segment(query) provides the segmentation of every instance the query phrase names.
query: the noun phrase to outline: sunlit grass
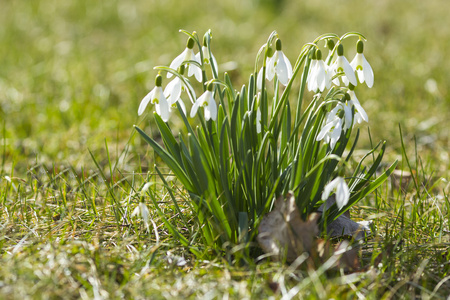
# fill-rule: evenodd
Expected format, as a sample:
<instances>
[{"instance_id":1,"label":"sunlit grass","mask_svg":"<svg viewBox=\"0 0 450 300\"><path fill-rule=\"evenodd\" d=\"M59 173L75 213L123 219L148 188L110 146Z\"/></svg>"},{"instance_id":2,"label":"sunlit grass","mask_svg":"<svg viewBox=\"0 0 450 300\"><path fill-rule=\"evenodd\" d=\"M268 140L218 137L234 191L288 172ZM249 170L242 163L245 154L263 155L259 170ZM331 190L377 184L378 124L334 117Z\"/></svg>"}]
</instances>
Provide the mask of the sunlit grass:
<instances>
[{"instance_id":1,"label":"sunlit grass","mask_svg":"<svg viewBox=\"0 0 450 300\"><path fill-rule=\"evenodd\" d=\"M450 67L446 59L450 44L448 37L449 22L442 1L352 1L346 2L256 1L62 1L5 1L0 12L0 237L0 298L96 297L158 298L228 296L233 298L278 296L300 286L297 294L305 298L358 296L407 298L437 296L444 298L450 293L448 241L450 209L449 194L450 103L447 84ZM232 264L232 252L211 262L195 260L165 228L148 201L148 206L160 236L158 248L153 226L148 233L141 219L130 215L139 202L138 193L146 180L156 180L148 171L153 172L154 154L149 150L146 155L143 140L134 136L132 124L139 124L152 133L153 118L142 120L136 116L139 102L152 86L154 77L153 66L167 64L184 46L185 38L176 31L181 28L203 32L211 28L214 36L212 46L220 65L235 58L237 65L229 70L238 86L248 79L240 76L253 69L255 54L271 32L277 29L289 58L293 57L304 42L324 32L359 31L368 37L366 57L370 60L375 73L375 88L361 90L358 97L369 115L372 141L386 139L389 151L385 161L401 160L400 168L413 173L415 177L401 189L395 184L388 184L353 210L351 215L357 219L373 219L376 236L361 247L363 265L371 265L379 253L385 254L372 271L343 278L336 270L315 274L305 268L294 271L287 266L264 261L239 267ZM160 206L186 236L195 239L196 228L183 227L164 189L158 184ZM166 251L187 260L186 266L177 267ZM368 148L370 144L368 134L363 130L361 144ZM405 146L402 152L398 123L402 125ZM183 210L189 210L180 193L177 197ZM124 218L115 213L119 206L123 211ZM89 153L88 148L92 151L99 169ZM410 167L404 158L407 153Z\"/></svg>"}]
</instances>

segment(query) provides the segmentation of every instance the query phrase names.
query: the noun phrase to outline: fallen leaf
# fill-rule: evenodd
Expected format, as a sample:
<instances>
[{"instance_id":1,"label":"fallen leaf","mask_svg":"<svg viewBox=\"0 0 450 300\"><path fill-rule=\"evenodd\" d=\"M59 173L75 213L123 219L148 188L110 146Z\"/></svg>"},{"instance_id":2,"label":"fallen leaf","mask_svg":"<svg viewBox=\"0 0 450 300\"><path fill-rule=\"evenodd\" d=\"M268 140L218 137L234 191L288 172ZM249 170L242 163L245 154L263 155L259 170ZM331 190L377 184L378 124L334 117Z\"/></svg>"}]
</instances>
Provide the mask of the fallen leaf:
<instances>
[{"instance_id":1,"label":"fallen leaf","mask_svg":"<svg viewBox=\"0 0 450 300\"><path fill-rule=\"evenodd\" d=\"M287 262L292 262L304 252L309 252L315 245L315 239L319 232L317 221L320 215L316 214L311 214L306 222L302 220L295 202L295 197L291 191L284 197L280 197L276 200L272 211L264 216L260 224L257 240L264 252L271 254L277 259L285 258Z\"/></svg>"},{"instance_id":2,"label":"fallen leaf","mask_svg":"<svg viewBox=\"0 0 450 300\"><path fill-rule=\"evenodd\" d=\"M361 269L361 264L359 258L357 249L352 247L349 242L345 240L338 244L335 251L334 255L341 255L338 261L338 266L348 271L357 271Z\"/></svg>"}]
</instances>

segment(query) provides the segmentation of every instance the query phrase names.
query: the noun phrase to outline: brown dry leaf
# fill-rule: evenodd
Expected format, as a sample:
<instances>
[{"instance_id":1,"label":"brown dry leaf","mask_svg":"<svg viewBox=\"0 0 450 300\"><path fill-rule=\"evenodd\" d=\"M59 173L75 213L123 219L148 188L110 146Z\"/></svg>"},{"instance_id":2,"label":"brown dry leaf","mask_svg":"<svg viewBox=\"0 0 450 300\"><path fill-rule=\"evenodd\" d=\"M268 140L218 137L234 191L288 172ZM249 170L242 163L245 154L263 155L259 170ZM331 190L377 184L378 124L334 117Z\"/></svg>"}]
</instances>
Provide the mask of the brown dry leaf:
<instances>
[{"instance_id":1,"label":"brown dry leaf","mask_svg":"<svg viewBox=\"0 0 450 300\"><path fill-rule=\"evenodd\" d=\"M357 271L361 269L361 265L358 254L358 250L355 248L351 247L349 242L345 240L340 243L336 246L336 250L334 254L335 255L341 255L341 256L338 261L338 266L347 270L348 271Z\"/></svg>"},{"instance_id":2,"label":"brown dry leaf","mask_svg":"<svg viewBox=\"0 0 450 300\"><path fill-rule=\"evenodd\" d=\"M302 220L295 202L295 197L291 191L284 197L280 197L276 199L273 211L264 216L260 224L257 240L264 252L272 254L275 258L280 259L285 256L287 262L292 262L304 252L309 252L315 245L315 238L319 232L317 221L320 215L312 213L306 222Z\"/></svg>"}]
</instances>

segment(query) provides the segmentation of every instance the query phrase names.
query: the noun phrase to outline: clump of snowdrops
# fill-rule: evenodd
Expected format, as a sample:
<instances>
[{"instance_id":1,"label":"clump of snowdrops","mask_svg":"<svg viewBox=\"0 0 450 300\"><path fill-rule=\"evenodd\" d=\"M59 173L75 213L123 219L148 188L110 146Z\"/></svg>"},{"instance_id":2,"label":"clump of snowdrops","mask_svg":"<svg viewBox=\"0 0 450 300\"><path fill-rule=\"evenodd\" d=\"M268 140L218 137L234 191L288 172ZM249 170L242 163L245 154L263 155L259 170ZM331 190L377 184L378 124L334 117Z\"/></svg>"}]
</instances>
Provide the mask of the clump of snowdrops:
<instances>
[{"instance_id":1,"label":"clump of snowdrops","mask_svg":"<svg viewBox=\"0 0 450 300\"><path fill-rule=\"evenodd\" d=\"M358 89L374 86L374 74L364 55L364 36L355 32L345 34L340 37L335 34L324 34L301 48L299 56L293 65L283 52L281 40L276 32L272 33L256 55L254 74L250 74L248 84L236 89L227 73L219 76L219 66L211 48L211 31L206 32L202 39L194 32L180 31L187 35L187 47L168 66L157 67L155 86L141 101L137 114L142 115L149 104L153 104L155 120L164 145L163 147L137 126L136 129L171 170L188 193L193 215L198 226L202 245L220 251L226 247L254 241L261 218L271 210L275 199L289 191L293 194L303 220L318 209L330 195L335 194L336 203L322 214L319 223L322 229L383 183L395 167L396 162L377 178L376 172L385 151L385 145L382 141L366 154L353 170L349 170L349 161L356 146L359 130L352 136L355 126L370 120L356 95ZM193 241L183 236L158 207L154 189L146 189L170 232L176 235L184 245L199 255L199 249L192 247ZM356 55L350 63L345 56L342 41L349 38L356 39ZM181 118L186 128L175 135L170 127L172 118ZM164 184L169 188L157 166L156 168ZM304 99L307 94L313 95L311 99Z\"/></svg>"}]
</instances>

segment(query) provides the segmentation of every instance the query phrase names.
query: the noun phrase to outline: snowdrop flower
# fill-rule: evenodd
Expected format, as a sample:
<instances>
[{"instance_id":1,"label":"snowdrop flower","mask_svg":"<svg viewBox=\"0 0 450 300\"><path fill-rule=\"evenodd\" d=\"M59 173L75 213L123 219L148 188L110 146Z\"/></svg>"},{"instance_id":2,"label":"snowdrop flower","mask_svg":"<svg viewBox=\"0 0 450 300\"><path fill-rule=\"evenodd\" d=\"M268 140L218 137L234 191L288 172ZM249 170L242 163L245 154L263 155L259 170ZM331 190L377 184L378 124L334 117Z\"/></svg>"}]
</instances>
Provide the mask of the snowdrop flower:
<instances>
[{"instance_id":1,"label":"snowdrop flower","mask_svg":"<svg viewBox=\"0 0 450 300\"><path fill-rule=\"evenodd\" d=\"M309 91L314 91L314 92L318 91L323 92L325 88L329 89L331 86L331 78L329 74L329 70L322 59L322 55L320 50L318 49L315 54L311 63L310 70L307 80L308 88Z\"/></svg>"},{"instance_id":2,"label":"snowdrop flower","mask_svg":"<svg viewBox=\"0 0 450 300\"><path fill-rule=\"evenodd\" d=\"M332 191L334 191L336 195L336 204L339 210L340 210L348 203L350 195L349 189L345 181L342 177L337 177L332 181L330 182L326 185L322 194L322 200L326 201L330 195Z\"/></svg>"},{"instance_id":3,"label":"snowdrop flower","mask_svg":"<svg viewBox=\"0 0 450 300\"><path fill-rule=\"evenodd\" d=\"M270 59L267 68L266 73L266 77L270 82L276 73L278 79L282 84L286 86L293 74L292 69L291 63L282 51L281 39L276 39L276 50L274 54Z\"/></svg>"},{"instance_id":4,"label":"snowdrop flower","mask_svg":"<svg viewBox=\"0 0 450 300\"><path fill-rule=\"evenodd\" d=\"M258 73L257 78L257 89L260 90L262 89L263 75L263 67L261 67ZM269 63L270 59L270 57L267 57L266 60L266 67ZM266 70L266 78L267 76L267 68Z\"/></svg>"},{"instance_id":5,"label":"snowdrop flower","mask_svg":"<svg viewBox=\"0 0 450 300\"><path fill-rule=\"evenodd\" d=\"M259 107L257 108L256 117L256 131L257 133L261 133L261 111Z\"/></svg>"},{"instance_id":6,"label":"snowdrop flower","mask_svg":"<svg viewBox=\"0 0 450 300\"><path fill-rule=\"evenodd\" d=\"M374 79L374 77L373 71L370 65L367 61L363 53L364 45L362 41L358 39L357 46L357 53L354 58L350 64L351 66L356 72L358 76L360 83L366 82L367 85L370 89L373 85Z\"/></svg>"},{"instance_id":7,"label":"snowdrop flower","mask_svg":"<svg viewBox=\"0 0 450 300\"><path fill-rule=\"evenodd\" d=\"M142 100L139 107L138 112L138 116L142 115L149 102L155 105L155 108L158 115L160 115L163 121L167 122L169 118L169 105L161 87L162 83L162 77L158 74L155 80L155 86Z\"/></svg>"},{"instance_id":8,"label":"snowdrop flower","mask_svg":"<svg viewBox=\"0 0 450 300\"><path fill-rule=\"evenodd\" d=\"M365 111L361 105L355 94L354 90L354 88L351 84L349 85L350 89L348 92L350 96L351 101L348 101L351 107L354 107L355 111L354 120L359 124L363 123L361 122L363 121L367 122L369 121L367 113Z\"/></svg>"},{"instance_id":9,"label":"snowdrop flower","mask_svg":"<svg viewBox=\"0 0 450 300\"><path fill-rule=\"evenodd\" d=\"M205 117L206 121L211 120L215 121L217 117L217 106L214 100L213 95L212 88L213 90L213 84L209 83L207 87L207 89L197 100L192 107L191 111L190 116L192 119L196 114L197 112L199 107L203 107L204 109Z\"/></svg>"},{"instance_id":10,"label":"snowdrop flower","mask_svg":"<svg viewBox=\"0 0 450 300\"><path fill-rule=\"evenodd\" d=\"M203 40L203 45L201 50L203 55L203 63L206 64L211 64L211 60L216 70L218 74L218 65L216 60L213 54L210 55L210 53L207 47L206 36L205 36ZM201 57L200 52L198 52L195 57L196 59L196 61L201 61Z\"/></svg>"},{"instance_id":11,"label":"snowdrop flower","mask_svg":"<svg viewBox=\"0 0 450 300\"><path fill-rule=\"evenodd\" d=\"M352 112L350 107L347 102L343 103L341 102L328 113L325 119L324 125L321 130L318 134L316 139L317 141L324 140L325 143L330 144L331 149L332 147L333 149L337 142L340 138L342 132L346 132L350 128L352 124Z\"/></svg>"},{"instance_id":12,"label":"snowdrop flower","mask_svg":"<svg viewBox=\"0 0 450 300\"><path fill-rule=\"evenodd\" d=\"M133 217L137 215L140 215L142 218L146 227L147 231L150 232L149 225L149 221L150 217L149 211L146 205L145 206L145 202L139 202L139 204L133 211L131 216Z\"/></svg>"},{"instance_id":13,"label":"snowdrop flower","mask_svg":"<svg viewBox=\"0 0 450 300\"><path fill-rule=\"evenodd\" d=\"M186 115L186 109L184 103L181 99L181 94L184 90L186 92L188 89L183 81L177 76L165 87L164 91L164 95L167 99L169 107L169 111L176 108L177 103L180 105L185 115ZM180 66L178 70L180 74L181 75L185 74L184 73L185 68L182 64L182 66ZM191 96L188 92L188 94L191 99ZM195 93L193 89L191 92Z\"/></svg>"},{"instance_id":14,"label":"snowdrop flower","mask_svg":"<svg viewBox=\"0 0 450 300\"><path fill-rule=\"evenodd\" d=\"M195 61L199 64L201 65L201 63L194 53L193 48L195 43L194 39L190 38L189 37L185 50L173 60L169 67L175 70L177 70L184 61ZM190 78L193 74L197 80L197 81L202 82L202 70L196 65L188 63L185 64L189 67L188 71L188 75ZM169 73L168 72L167 76L169 79L172 75L173 74Z\"/></svg>"},{"instance_id":15,"label":"snowdrop flower","mask_svg":"<svg viewBox=\"0 0 450 300\"><path fill-rule=\"evenodd\" d=\"M348 85L349 82L355 86L357 85L357 80L353 69L344 55L344 51L343 46L344 45L340 44L337 49L337 54L338 56L335 61L331 67L331 70L333 74L333 76L340 73L344 73L345 74L340 76L342 76L342 80L345 85ZM338 77L333 80L334 81L332 82L339 86L339 79Z\"/></svg>"}]
</instances>

